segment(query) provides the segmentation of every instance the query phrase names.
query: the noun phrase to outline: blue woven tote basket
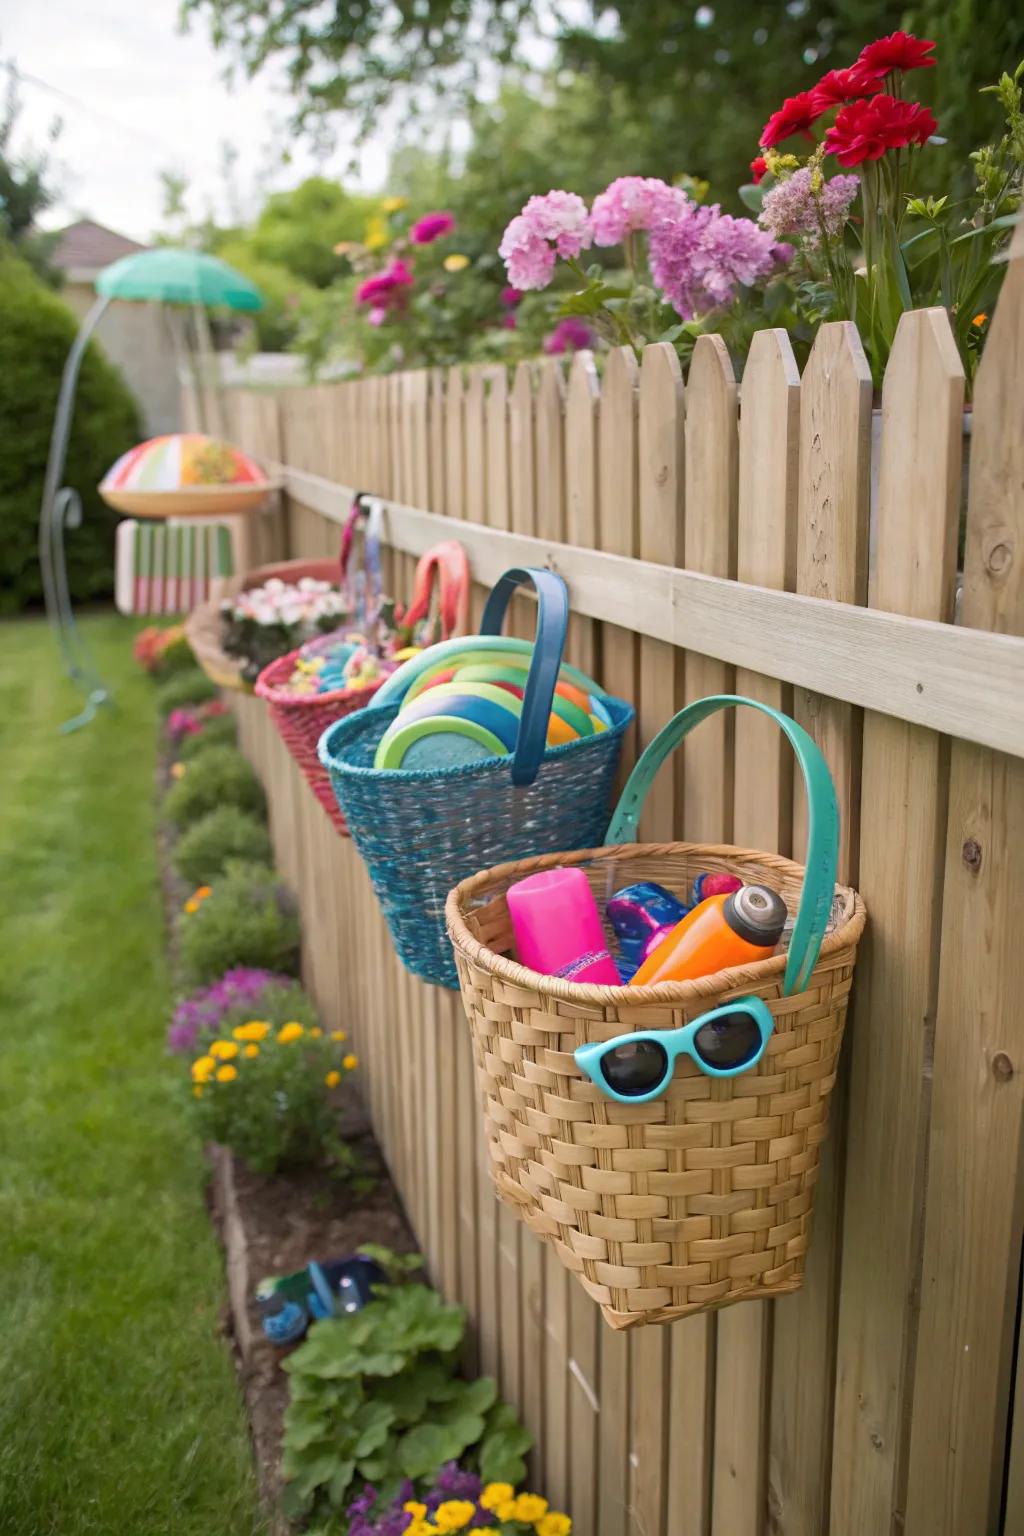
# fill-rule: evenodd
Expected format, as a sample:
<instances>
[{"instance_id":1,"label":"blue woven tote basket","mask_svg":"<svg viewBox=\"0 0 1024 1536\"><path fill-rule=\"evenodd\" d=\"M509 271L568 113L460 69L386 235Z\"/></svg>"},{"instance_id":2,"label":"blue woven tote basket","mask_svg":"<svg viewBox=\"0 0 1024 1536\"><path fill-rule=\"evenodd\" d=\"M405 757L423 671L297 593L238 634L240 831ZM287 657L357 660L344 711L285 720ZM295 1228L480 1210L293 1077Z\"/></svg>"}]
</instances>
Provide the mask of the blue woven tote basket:
<instances>
[{"instance_id":1,"label":"blue woven tote basket","mask_svg":"<svg viewBox=\"0 0 1024 1536\"><path fill-rule=\"evenodd\" d=\"M511 593L522 580L532 580L539 590L538 625L515 755L490 761L434 770L378 770L373 767L377 745L400 709L403 668L394 674L369 707L331 725L320 738L319 753L359 853L365 861L397 951L406 968L424 980L455 989L459 984L443 913L448 892L465 877L496 864L536 854L600 846L603 840L624 732L635 715L631 704L605 697L612 725L602 733L546 750L547 722L561 658L568 612L564 583L550 572L517 570L507 573L494 588L481 624L482 635L497 633ZM458 641L431 648L432 657Z\"/></svg>"}]
</instances>

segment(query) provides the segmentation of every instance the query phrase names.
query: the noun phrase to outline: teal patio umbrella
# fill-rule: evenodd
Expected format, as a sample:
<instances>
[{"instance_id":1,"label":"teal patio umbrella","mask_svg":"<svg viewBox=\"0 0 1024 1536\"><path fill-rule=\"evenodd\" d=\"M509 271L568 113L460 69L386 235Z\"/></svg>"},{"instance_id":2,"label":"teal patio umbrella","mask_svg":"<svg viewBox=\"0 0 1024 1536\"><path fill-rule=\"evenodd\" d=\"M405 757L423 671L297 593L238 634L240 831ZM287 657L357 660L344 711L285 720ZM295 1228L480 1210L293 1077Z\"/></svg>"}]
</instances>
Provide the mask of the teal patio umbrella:
<instances>
[{"instance_id":1,"label":"teal patio umbrella","mask_svg":"<svg viewBox=\"0 0 1024 1536\"><path fill-rule=\"evenodd\" d=\"M99 676L75 624L69 595L64 548L64 529L79 527L82 515L79 495L72 487L61 487L78 375L86 347L107 308L115 301L154 302L191 308L204 324L208 308L224 308L238 312L256 312L264 304L258 289L225 262L202 252L163 247L125 256L103 270L96 279L97 298L83 320L64 367L52 433L40 514L39 552L47 615L56 635L67 674L86 691L86 704L81 713L61 728L67 732L91 721L99 704L111 702L111 694Z\"/></svg>"}]
</instances>

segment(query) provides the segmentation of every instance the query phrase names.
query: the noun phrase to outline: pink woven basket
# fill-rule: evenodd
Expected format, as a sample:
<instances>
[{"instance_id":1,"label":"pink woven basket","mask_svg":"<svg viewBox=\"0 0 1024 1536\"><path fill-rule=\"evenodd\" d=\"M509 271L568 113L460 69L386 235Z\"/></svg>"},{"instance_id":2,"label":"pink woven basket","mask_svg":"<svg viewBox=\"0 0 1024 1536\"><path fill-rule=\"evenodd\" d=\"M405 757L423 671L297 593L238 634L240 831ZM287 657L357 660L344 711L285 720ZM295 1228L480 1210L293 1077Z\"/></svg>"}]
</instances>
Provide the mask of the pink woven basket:
<instances>
[{"instance_id":1,"label":"pink woven basket","mask_svg":"<svg viewBox=\"0 0 1024 1536\"><path fill-rule=\"evenodd\" d=\"M384 676L367 687L341 689L314 695L297 694L287 686L299 651L295 650L267 666L257 680L254 692L268 704L272 719L289 751L301 770L314 794L342 836L349 836L345 820L338 806L327 771L318 761L317 741L328 726L365 705L385 680Z\"/></svg>"}]
</instances>

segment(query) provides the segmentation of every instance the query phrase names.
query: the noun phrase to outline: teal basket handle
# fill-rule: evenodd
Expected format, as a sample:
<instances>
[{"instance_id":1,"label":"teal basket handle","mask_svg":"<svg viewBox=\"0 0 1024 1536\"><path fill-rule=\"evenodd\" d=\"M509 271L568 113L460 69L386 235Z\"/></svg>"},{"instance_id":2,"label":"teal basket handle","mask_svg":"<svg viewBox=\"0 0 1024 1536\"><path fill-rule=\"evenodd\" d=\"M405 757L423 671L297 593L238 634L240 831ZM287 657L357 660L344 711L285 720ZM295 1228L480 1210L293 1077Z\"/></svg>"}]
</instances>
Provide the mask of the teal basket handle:
<instances>
[{"instance_id":1,"label":"teal basket handle","mask_svg":"<svg viewBox=\"0 0 1024 1536\"><path fill-rule=\"evenodd\" d=\"M643 752L630 775L608 827L606 842L611 845L636 841L638 824L644 801L663 762L696 726L725 707L746 706L759 710L778 725L792 745L803 775L808 805L808 847L805 877L785 970L784 996L804 990L813 972L827 928L834 893L838 857L839 813L832 778L827 764L815 742L793 719L765 704L743 696L721 695L707 697L684 708L667 723Z\"/></svg>"},{"instance_id":2,"label":"teal basket handle","mask_svg":"<svg viewBox=\"0 0 1024 1536\"><path fill-rule=\"evenodd\" d=\"M534 782L546 748L549 721L568 628L569 605L566 585L561 577L546 568L509 568L495 584L487 599L480 625L480 635L499 635L511 597L520 585L532 582L538 597L537 628L525 690L511 774L513 784L521 787Z\"/></svg>"}]
</instances>

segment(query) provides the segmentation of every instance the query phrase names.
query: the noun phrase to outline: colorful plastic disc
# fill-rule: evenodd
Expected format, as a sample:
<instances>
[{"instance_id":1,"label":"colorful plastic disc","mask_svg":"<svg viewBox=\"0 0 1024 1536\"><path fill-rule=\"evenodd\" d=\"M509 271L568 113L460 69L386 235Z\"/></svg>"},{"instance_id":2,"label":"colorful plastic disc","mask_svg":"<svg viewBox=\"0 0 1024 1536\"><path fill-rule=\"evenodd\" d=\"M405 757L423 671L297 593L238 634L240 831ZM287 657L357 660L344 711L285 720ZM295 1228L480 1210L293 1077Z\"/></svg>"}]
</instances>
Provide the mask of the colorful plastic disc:
<instances>
[{"instance_id":1,"label":"colorful plastic disc","mask_svg":"<svg viewBox=\"0 0 1024 1536\"><path fill-rule=\"evenodd\" d=\"M501 703L467 692L461 693L456 688L456 692L440 694L440 690L430 690L413 703L408 710L403 710L398 718L403 721L424 719L437 716L462 718L474 721L488 730L502 741L506 751L514 751L519 729L519 715L508 709Z\"/></svg>"},{"instance_id":2,"label":"colorful plastic disc","mask_svg":"<svg viewBox=\"0 0 1024 1536\"><path fill-rule=\"evenodd\" d=\"M437 769L467 764L507 755L507 750L497 736L473 721L456 717L432 716L407 722L400 717L393 721L378 744L374 764L375 769Z\"/></svg>"}]
</instances>

